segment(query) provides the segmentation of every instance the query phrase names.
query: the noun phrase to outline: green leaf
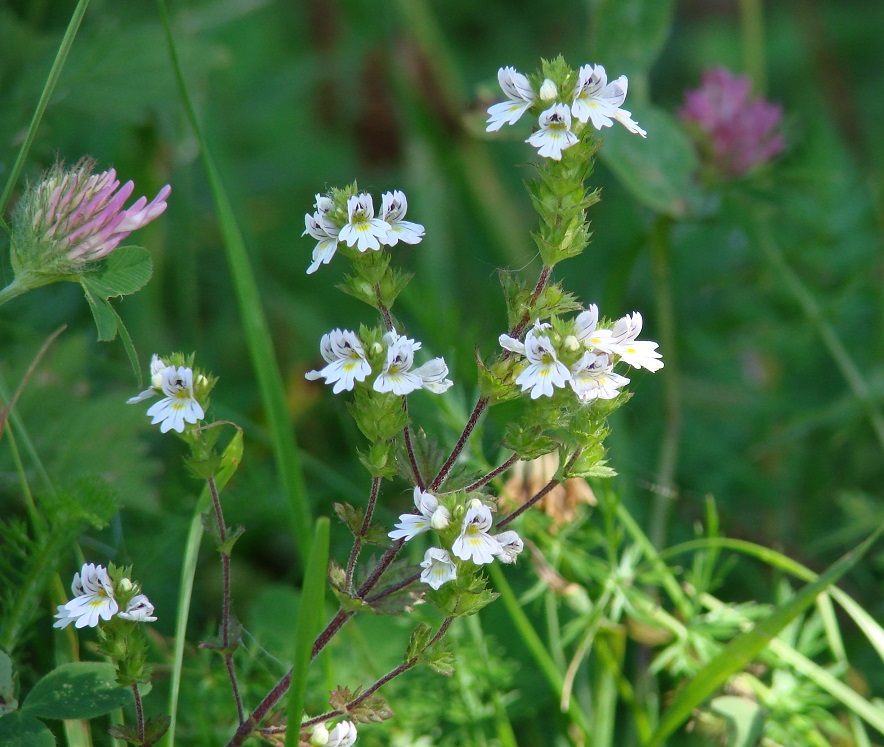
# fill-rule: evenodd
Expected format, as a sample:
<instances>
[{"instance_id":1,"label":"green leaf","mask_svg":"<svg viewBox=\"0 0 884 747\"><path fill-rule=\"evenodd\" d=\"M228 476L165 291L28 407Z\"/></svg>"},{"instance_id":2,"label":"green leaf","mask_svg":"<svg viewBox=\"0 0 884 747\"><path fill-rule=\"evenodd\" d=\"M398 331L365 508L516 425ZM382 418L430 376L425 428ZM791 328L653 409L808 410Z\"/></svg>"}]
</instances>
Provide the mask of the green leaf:
<instances>
[{"instance_id":1,"label":"green leaf","mask_svg":"<svg viewBox=\"0 0 884 747\"><path fill-rule=\"evenodd\" d=\"M18 702L15 696L15 684L13 676L12 661L10 657L4 652L0 650L0 715L15 711L18 707Z\"/></svg>"},{"instance_id":2,"label":"green leaf","mask_svg":"<svg viewBox=\"0 0 884 747\"><path fill-rule=\"evenodd\" d=\"M294 632L295 644L295 658L286 706L287 724L301 724L308 671L312 657L313 643L321 622L326 582L326 570L328 565L330 520L326 517L320 517L316 522L315 531L305 573L302 599ZM285 741L286 747L298 747L299 730L292 728L287 731Z\"/></svg>"},{"instance_id":3,"label":"green leaf","mask_svg":"<svg viewBox=\"0 0 884 747\"><path fill-rule=\"evenodd\" d=\"M755 747L762 734L765 718L765 712L758 704L751 700L738 696L726 695L714 699L711 703L712 711L724 717L728 724L728 738L727 747Z\"/></svg>"},{"instance_id":4,"label":"green leaf","mask_svg":"<svg viewBox=\"0 0 884 747\"><path fill-rule=\"evenodd\" d=\"M425 623L420 623L413 631L410 637L405 656L405 660L409 661L420 655L431 639L433 634L430 626Z\"/></svg>"},{"instance_id":5,"label":"green leaf","mask_svg":"<svg viewBox=\"0 0 884 747\"><path fill-rule=\"evenodd\" d=\"M98 334L98 340L104 342L112 341L115 337L117 332L117 317L108 300L97 297L81 278L81 284L84 288L85 296L95 321Z\"/></svg>"},{"instance_id":6,"label":"green leaf","mask_svg":"<svg viewBox=\"0 0 884 747\"><path fill-rule=\"evenodd\" d=\"M591 47L594 51L595 59L603 62L609 72L609 77L616 77L622 74L633 76L646 72L657 58L668 35L673 16L674 0L591 0L592 39Z\"/></svg>"},{"instance_id":7,"label":"green leaf","mask_svg":"<svg viewBox=\"0 0 884 747\"><path fill-rule=\"evenodd\" d=\"M649 134L646 140L620 127L614 127L604 133L604 144L600 153L602 160L639 201L656 212L676 217L685 216L700 199L692 177L697 169L696 153L685 132L670 114L652 105L630 105L634 117Z\"/></svg>"},{"instance_id":8,"label":"green leaf","mask_svg":"<svg viewBox=\"0 0 884 747\"><path fill-rule=\"evenodd\" d=\"M133 294L145 286L151 278L153 267L149 252L141 247L119 247L112 252L98 270L83 275L81 281L96 296L103 299Z\"/></svg>"},{"instance_id":9,"label":"green leaf","mask_svg":"<svg viewBox=\"0 0 884 747\"><path fill-rule=\"evenodd\" d=\"M787 625L813 603L819 594L834 584L861 559L881 533L882 527L858 547L835 563L813 582L808 584L789 600L774 610L772 614L734 639L695 676L679 693L663 716L647 747L659 745L690 717L691 713L721 686L729 677L746 667L771 641Z\"/></svg>"},{"instance_id":10,"label":"green leaf","mask_svg":"<svg viewBox=\"0 0 884 747\"><path fill-rule=\"evenodd\" d=\"M24 713L17 711L0 717L0 744L4 747L55 747L56 741L49 729L40 721Z\"/></svg>"},{"instance_id":11,"label":"green leaf","mask_svg":"<svg viewBox=\"0 0 884 747\"><path fill-rule=\"evenodd\" d=\"M119 687L115 680L116 675L114 666L104 662L72 662L60 666L40 679L24 700L21 711L45 719L90 719L106 714L115 709L133 702L131 689Z\"/></svg>"},{"instance_id":12,"label":"green leaf","mask_svg":"<svg viewBox=\"0 0 884 747\"><path fill-rule=\"evenodd\" d=\"M166 715L151 717L144 722L144 741L139 737L137 725L116 725L108 729L108 733L115 738L138 745L138 747L149 747L159 741L169 728L170 717Z\"/></svg>"}]
</instances>

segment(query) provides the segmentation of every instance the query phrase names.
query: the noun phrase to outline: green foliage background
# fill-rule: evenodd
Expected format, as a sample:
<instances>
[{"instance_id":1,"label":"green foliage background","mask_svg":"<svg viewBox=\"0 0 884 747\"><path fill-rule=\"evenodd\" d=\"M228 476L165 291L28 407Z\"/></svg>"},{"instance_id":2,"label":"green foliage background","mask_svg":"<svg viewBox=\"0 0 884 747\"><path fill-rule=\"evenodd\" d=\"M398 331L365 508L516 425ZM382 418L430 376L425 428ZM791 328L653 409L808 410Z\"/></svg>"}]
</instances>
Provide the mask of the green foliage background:
<instances>
[{"instance_id":1,"label":"green foliage background","mask_svg":"<svg viewBox=\"0 0 884 747\"><path fill-rule=\"evenodd\" d=\"M484 109L498 98L495 71L506 64L527 72L560 52L573 66L601 61L614 76L642 67L641 49L663 48L647 79L631 77L630 95L673 113L705 69L719 64L743 73L748 58L737 2L677 2L670 33L635 50L592 27L589 12L604 0L549 3L509 0L369 3L356 0L189 0L170 7L188 87L242 227L286 385L289 413L301 445L314 514L330 515L332 501L363 501L368 484L354 451L362 443L341 399L302 379L318 363L318 338L333 326L353 328L366 318L364 306L334 290L342 269L335 261L309 278L305 273L313 243L300 235L315 193L354 180L374 192L402 188L409 197L409 217L427 226L424 243L395 252L416 278L399 299L398 314L432 355L445 355L456 383L441 415L415 397L413 417L448 437L470 408L475 392L474 346L487 356L507 323L495 271L499 265L531 278L538 269L529 235L534 215L520 181L530 175L525 135L484 138ZM815 328L746 230L740 203L725 196L672 226L670 272L676 311L677 364L654 377L634 375L634 399L615 416L609 445L623 499L636 516L649 519L665 422L663 376L678 375L683 421L669 538L689 539L713 495L725 534L775 547L818 571L884 521L882 446ZM213 210L194 138L180 104L155 5L131 0L93 0L35 142L25 176L33 182L58 156L71 163L88 154L151 197L166 182L174 186L167 213L136 237L154 258L154 278L144 290L118 305L145 364L152 352L197 351L199 365L221 377L213 398L214 415L245 425L245 462L224 495L227 518L248 528L234 554L234 604L248 631L247 648L272 652L249 661L256 698L283 672L297 595L281 586L299 581L300 569ZM784 104L788 150L751 188L778 209L773 238L819 305L867 382L878 408L884 392L884 308L882 250L884 140L878 134L884 100L877 55L884 4L796 0L767 7L763 65L768 97ZM161 658L172 635L182 547L199 488L179 467L180 444L152 430L141 408L122 404L138 390L121 345L98 344L79 288L54 284L12 302L0 316L0 396L7 399L45 338L61 324L69 325L25 388L17 409L53 485L60 488L97 475L109 481L123 509L103 531L89 531L79 541L88 561L130 563L158 611L156 651ZM495 744L476 740L499 686L516 725L555 706L500 610L492 606L475 622L488 636L463 626L464 659L488 656L489 667L444 680L427 672L411 673L389 691L393 709L411 716L365 732L365 744L398 743L405 732L449 735L433 744ZM563 267L564 285L614 318L639 308L645 316L647 338L659 340L648 238L656 218L619 179L617 162L599 164L593 179L603 199L591 212L594 234L589 251ZM0 2L0 179L8 173L72 10L70 2ZM317 692L379 674L403 651L409 630L381 617L347 630L315 676ZM182 743L213 744L231 709L221 669L189 650L190 704ZM191 621L192 643L212 633L219 605L217 557L204 548ZM847 582L872 615L880 619L881 556L872 556ZM33 628L23 686L51 667L48 603ZM0 515L7 521L25 514L9 449L0 449ZM719 596L743 601L776 584L763 570L740 566ZM442 693L459 704L441 727L434 709L407 703L413 690ZM484 446L494 455L503 416L491 413ZM880 667L862 670L871 693L884 692ZM346 533L333 525L332 556L346 553ZM519 744L553 744L548 734L525 730ZM410 505L405 492L380 518L388 522ZM861 670L867 648L859 637L847 641ZM31 460L28 474L37 493L50 490ZM67 579L79 562L72 552L61 565ZM513 583L531 583L523 567Z\"/></svg>"}]
</instances>

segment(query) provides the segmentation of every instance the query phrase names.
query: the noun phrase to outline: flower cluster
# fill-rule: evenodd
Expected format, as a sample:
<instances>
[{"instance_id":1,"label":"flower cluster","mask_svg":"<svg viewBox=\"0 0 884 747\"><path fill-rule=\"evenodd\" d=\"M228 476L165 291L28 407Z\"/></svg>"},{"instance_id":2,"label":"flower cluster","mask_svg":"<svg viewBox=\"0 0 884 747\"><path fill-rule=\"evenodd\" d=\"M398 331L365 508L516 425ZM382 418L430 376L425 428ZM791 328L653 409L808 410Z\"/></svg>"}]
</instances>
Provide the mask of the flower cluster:
<instances>
[{"instance_id":1,"label":"flower cluster","mask_svg":"<svg viewBox=\"0 0 884 747\"><path fill-rule=\"evenodd\" d=\"M83 159L72 169L66 171L62 164L56 164L22 202L16 221L16 239L13 249L19 265L34 264L33 270L73 273L81 271L89 264L103 259L134 231L148 224L164 212L171 189L169 185L164 186L150 203L143 195L127 208L122 207L135 189L131 180L121 186L114 169L93 175L95 164L91 159ZM20 234L25 234L28 245L23 247ZM26 257L32 257L34 262L28 262Z\"/></svg>"},{"instance_id":2,"label":"flower cluster","mask_svg":"<svg viewBox=\"0 0 884 747\"><path fill-rule=\"evenodd\" d=\"M357 736L357 730L355 724L350 721L340 721L333 729L329 730L324 724L320 723L313 727L310 738L309 744L316 747L350 747L356 742Z\"/></svg>"},{"instance_id":3,"label":"flower cluster","mask_svg":"<svg viewBox=\"0 0 884 747\"><path fill-rule=\"evenodd\" d=\"M716 170L728 176L739 176L768 161L784 149L784 141L780 128L782 117L782 107L751 95L751 80L746 76L734 75L724 68L715 68L704 73L700 88L686 92L680 116L692 129L700 142L701 154Z\"/></svg>"},{"instance_id":4,"label":"flower cluster","mask_svg":"<svg viewBox=\"0 0 884 747\"><path fill-rule=\"evenodd\" d=\"M573 324L573 333L562 339L561 335L553 333L551 324L537 321L527 333L523 342L504 334L500 336L499 343L505 349L523 356L528 362L515 381L533 399L553 395L555 390L570 385L580 401L587 402L596 399L612 399L618 396L620 388L629 383L629 379L613 371L615 364L621 361L635 368L645 368L653 373L663 367L662 356L657 350L657 342L636 340L642 328L642 316L637 312L619 319L611 329L598 327L598 307L594 304L577 316ZM572 361L569 366L561 360L563 350Z\"/></svg>"},{"instance_id":5,"label":"flower cluster","mask_svg":"<svg viewBox=\"0 0 884 747\"><path fill-rule=\"evenodd\" d=\"M154 353L150 364L151 387L127 400L127 404L135 404L159 394L164 395L163 399L151 406L147 412L148 417L152 417L151 425L159 423L162 434L172 430L180 433L184 432L186 423L195 424L205 417L204 410L194 393L194 374L192 368L181 365L177 366L167 363ZM205 377L200 376L197 381L204 386L209 384Z\"/></svg>"},{"instance_id":6,"label":"flower cluster","mask_svg":"<svg viewBox=\"0 0 884 747\"><path fill-rule=\"evenodd\" d=\"M389 392L399 395L406 395L418 389L425 389L438 395L444 392L454 383L447 377L449 370L443 358L435 358L413 370L415 352L421 348L421 343L391 331L383 335L383 347L377 351L384 353L380 369L372 385L373 390L380 393ZM321 369L308 372L305 376L309 380L324 379L326 384L333 384L333 392L351 391L357 382L364 382L372 373L372 367L365 349L357 335L349 330L335 329L321 337L320 352L327 365Z\"/></svg>"},{"instance_id":7,"label":"flower cluster","mask_svg":"<svg viewBox=\"0 0 884 747\"><path fill-rule=\"evenodd\" d=\"M486 131L491 132L497 131L505 124L513 125L530 109L536 105L543 107L538 119L539 129L525 141L538 149L539 155L559 161L564 150L579 142L578 135L572 129L573 118L584 124L590 122L596 130L612 126L615 119L631 132L646 137L647 133L631 118L631 112L621 108L626 98L628 83L626 76L622 76L608 83L606 69L601 65L586 64L579 69L575 86L561 96L555 82L548 78L544 79L536 95L527 76L510 67L499 68L498 81L508 100L489 107Z\"/></svg>"},{"instance_id":8,"label":"flower cluster","mask_svg":"<svg viewBox=\"0 0 884 747\"><path fill-rule=\"evenodd\" d=\"M490 509L477 498L469 502L460 525L459 532L451 545L450 551L439 547L432 547L427 550L422 563L421 581L438 590L443 584L456 578L458 565L451 555L463 562L471 561L476 565L491 563L496 556L503 563L513 563L523 548L522 540L515 531L506 531L496 535L490 535L493 523ZM391 539L408 541L419 535L432 529L438 533L449 529L452 511L435 496L415 486L413 496L416 513L399 515L399 523L387 534Z\"/></svg>"},{"instance_id":9,"label":"flower cluster","mask_svg":"<svg viewBox=\"0 0 884 747\"><path fill-rule=\"evenodd\" d=\"M99 624L99 619L107 621L116 616L122 619L137 622L154 622L157 618L153 616L154 608L148 598L140 592L136 584L127 578L121 578L115 585L107 571L102 565L83 564L81 572L75 573L71 587L73 599L57 607L56 621L52 627L63 629L73 622L76 628L95 627Z\"/></svg>"},{"instance_id":10,"label":"flower cluster","mask_svg":"<svg viewBox=\"0 0 884 747\"><path fill-rule=\"evenodd\" d=\"M400 241L409 244L418 244L426 232L422 225L404 220L407 210L407 199L402 191L396 190L382 194L380 216L375 218L373 198L369 193L360 193L349 196L346 201L346 222L338 218L344 211L337 211L334 199L326 195L316 194L315 213L305 215L305 232L301 235L309 235L317 241L307 273L313 274L321 264L328 264L336 252L339 242L343 242L349 247L355 247L361 253L371 250L377 251L383 246L394 246Z\"/></svg>"}]
</instances>

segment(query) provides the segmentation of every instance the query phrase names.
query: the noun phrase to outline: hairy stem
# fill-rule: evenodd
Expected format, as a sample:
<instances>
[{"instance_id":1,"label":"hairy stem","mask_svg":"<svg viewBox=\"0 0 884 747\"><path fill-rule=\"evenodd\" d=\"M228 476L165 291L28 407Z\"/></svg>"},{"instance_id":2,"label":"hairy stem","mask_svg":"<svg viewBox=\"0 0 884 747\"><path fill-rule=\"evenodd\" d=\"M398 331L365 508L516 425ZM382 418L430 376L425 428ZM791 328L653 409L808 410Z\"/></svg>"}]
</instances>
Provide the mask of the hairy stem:
<instances>
[{"instance_id":1,"label":"hairy stem","mask_svg":"<svg viewBox=\"0 0 884 747\"><path fill-rule=\"evenodd\" d=\"M131 687L133 693L136 715L137 731L140 742L143 744L145 740L145 728L143 706L140 694L138 690L137 684L133 684Z\"/></svg>"},{"instance_id":2,"label":"hairy stem","mask_svg":"<svg viewBox=\"0 0 884 747\"><path fill-rule=\"evenodd\" d=\"M346 571L346 588L352 591L352 582L355 565L362 547L363 539L371 523L372 518L377 499L382 478L378 477L374 477L372 481L371 490L363 522L359 532L354 538L354 544L350 554Z\"/></svg>"},{"instance_id":3,"label":"hairy stem","mask_svg":"<svg viewBox=\"0 0 884 747\"><path fill-rule=\"evenodd\" d=\"M502 464L478 480L464 488L464 492L470 492L478 489L505 472L519 460L518 454L513 454Z\"/></svg>"},{"instance_id":4,"label":"hairy stem","mask_svg":"<svg viewBox=\"0 0 884 747\"><path fill-rule=\"evenodd\" d=\"M406 449L414 476L416 484L422 491L425 489L425 484L420 472L415 453L411 437L410 426L406 425L403 432ZM407 404L407 399L404 395L402 398L402 407L407 416L408 411Z\"/></svg>"},{"instance_id":5,"label":"hairy stem","mask_svg":"<svg viewBox=\"0 0 884 747\"><path fill-rule=\"evenodd\" d=\"M563 481L557 478L553 478L540 490L520 507L504 518L495 525L495 529L500 529L506 526L523 513L532 507L553 489ZM566 464L562 472L565 476L579 457L582 452L582 447L578 447Z\"/></svg>"}]
</instances>

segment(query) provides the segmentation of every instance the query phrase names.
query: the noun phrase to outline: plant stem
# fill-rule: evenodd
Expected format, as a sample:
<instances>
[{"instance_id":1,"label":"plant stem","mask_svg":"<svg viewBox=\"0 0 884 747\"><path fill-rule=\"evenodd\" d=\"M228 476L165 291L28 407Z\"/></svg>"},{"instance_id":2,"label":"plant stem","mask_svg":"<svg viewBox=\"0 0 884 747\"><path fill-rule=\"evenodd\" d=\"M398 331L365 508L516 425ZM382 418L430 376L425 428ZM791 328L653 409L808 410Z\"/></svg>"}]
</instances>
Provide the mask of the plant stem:
<instances>
[{"instance_id":1,"label":"plant stem","mask_svg":"<svg viewBox=\"0 0 884 747\"><path fill-rule=\"evenodd\" d=\"M505 472L519 460L518 454L513 454L501 465L463 489L465 493L473 491L483 486L501 474Z\"/></svg>"},{"instance_id":2,"label":"plant stem","mask_svg":"<svg viewBox=\"0 0 884 747\"><path fill-rule=\"evenodd\" d=\"M406 449L415 479L416 485L423 491L425 488L425 484L420 472L413 446L410 430L410 427L407 423L403 432ZM407 399L404 395L402 398L402 410L408 415Z\"/></svg>"},{"instance_id":3,"label":"plant stem","mask_svg":"<svg viewBox=\"0 0 884 747\"><path fill-rule=\"evenodd\" d=\"M495 529L500 529L506 526L523 513L533 506L553 489L561 483L561 479L553 478L539 491L521 506L495 525ZM582 452L582 447L578 447L567 462L562 472L563 475L567 475L568 471L574 464Z\"/></svg>"},{"instance_id":4,"label":"plant stem","mask_svg":"<svg viewBox=\"0 0 884 747\"><path fill-rule=\"evenodd\" d=\"M133 684L131 687L134 699L136 714L138 736L141 744L143 744L145 740L145 730L143 706L137 684Z\"/></svg>"},{"instance_id":5,"label":"plant stem","mask_svg":"<svg viewBox=\"0 0 884 747\"><path fill-rule=\"evenodd\" d=\"M661 550L666 540L666 528L672 501L675 495L674 482L680 444L681 412L680 373L677 346L675 314L670 269L671 228L672 218L660 215L657 219L650 236L650 245L653 265L655 296L655 309L658 323L660 347L666 352L666 371L663 379L665 416L665 428L659 453L656 480L657 489L654 494L649 536L654 547Z\"/></svg>"},{"instance_id":6,"label":"plant stem","mask_svg":"<svg viewBox=\"0 0 884 747\"><path fill-rule=\"evenodd\" d=\"M359 532L354 538L354 544L349 557L346 573L346 585L347 589L352 590L352 582L355 565L362 547L362 541L370 525L377 499L382 478L374 477L372 482L370 495L363 522Z\"/></svg>"},{"instance_id":7,"label":"plant stem","mask_svg":"<svg viewBox=\"0 0 884 747\"><path fill-rule=\"evenodd\" d=\"M207 481L211 496L218 528L219 539L222 546L221 551L223 587L221 634L225 665L229 676L240 724L244 722L244 711L233 659L233 653L230 649L230 550L223 547L227 538L227 534L220 499L214 478L210 476Z\"/></svg>"}]
</instances>

